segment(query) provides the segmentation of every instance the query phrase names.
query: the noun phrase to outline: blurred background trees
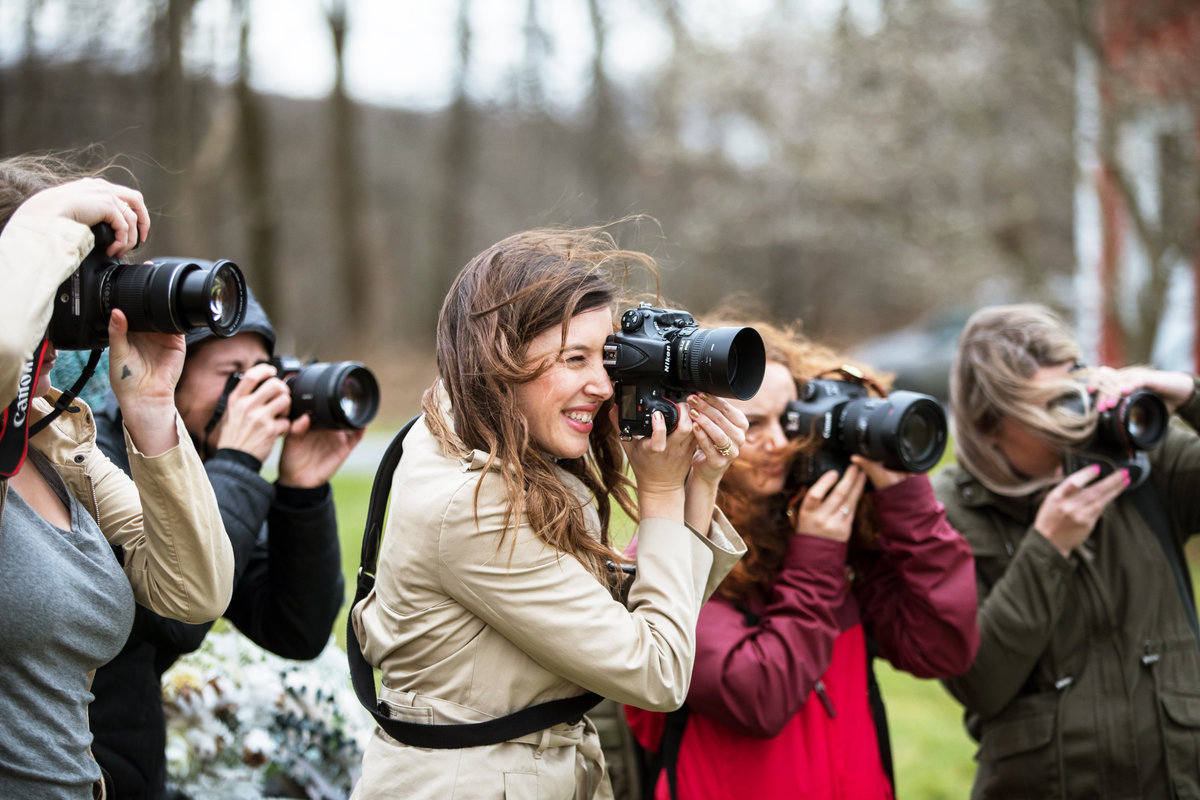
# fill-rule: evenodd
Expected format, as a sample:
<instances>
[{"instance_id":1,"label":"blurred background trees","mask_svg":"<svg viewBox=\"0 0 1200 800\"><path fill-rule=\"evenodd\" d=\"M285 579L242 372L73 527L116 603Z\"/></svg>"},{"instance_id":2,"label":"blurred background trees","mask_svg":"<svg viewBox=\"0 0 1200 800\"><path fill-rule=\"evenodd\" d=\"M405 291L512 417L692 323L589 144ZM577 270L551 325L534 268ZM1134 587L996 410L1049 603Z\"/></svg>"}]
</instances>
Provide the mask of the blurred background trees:
<instances>
[{"instance_id":1,"label":"blurred background trees","mask_svg":"<svg viewBox=\"0 0 1200 800\"><path fill-rule=\"evenodd\" d=\"M399 388L386 393L395 416L408 415L429 370L433 324L449 280L473 253L515 231L537 225L593 224L645 213L657 221L617 226L621 243L653 252L661 260L665 296L699 313L738 295L744 305L780 322L800 318L809 334L846 347L902 326L1000 300L1038 300L1072 311L1076 291L1077 87L1080 43L1101 38L1095 3L1084 0L762 0L731 25L713 25L734 13L710 0L516 0L523 20L500 91L474 91L478 6L500 0L448 3L455 18L447 100L436 109L389 106L359 98L347 86L345 64L355 45L355 25L371 25L363 0L296 0L288 9L316 3L325 22L335 77L326 97L297 100L256 85L250 48L257 0L0 0L0 153L97 145L132 169L157 214L146 254L232 259L240 264L283 335L282 345L306 357L367 359ZM613 36L631 13L660 32L661 57L634 75L619 67L631 57ZM590 52L573 103L552 97L553 56L566 48ZM1193 249L1195 217L1184 214L1172 247ZM555 25L566 6L576 6L588 36ZM1195 180L1175 191L1195 203Z\"/></svg>"}]
</instances>

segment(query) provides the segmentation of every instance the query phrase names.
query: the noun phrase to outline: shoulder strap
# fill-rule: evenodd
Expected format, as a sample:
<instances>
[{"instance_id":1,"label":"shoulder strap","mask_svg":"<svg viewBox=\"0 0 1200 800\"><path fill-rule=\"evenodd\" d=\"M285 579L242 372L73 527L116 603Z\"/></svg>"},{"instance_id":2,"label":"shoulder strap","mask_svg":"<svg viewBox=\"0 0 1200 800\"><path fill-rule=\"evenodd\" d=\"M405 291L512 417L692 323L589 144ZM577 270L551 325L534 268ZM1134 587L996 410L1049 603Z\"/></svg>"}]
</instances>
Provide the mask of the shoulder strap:
<instances>
[{"instance_id":1,"label":"shoulder strap","mask_svg":"<svg viewBox=\"0 0 1200 800\"><path fill-rule=\"evenodd\" d=\"M590 692L582 695L550 701L517 711L509 715L478 723L436 725L407 722L390 718L387 704L379 700L376 694L374 672L364 657L352 620L352 614L347 614L347 653L352 683L359 701L372 715L378 725L394 739L410 746L437 749L452 749L497 744L579 718L603 698ZM405 424L390 444L377 471L371 493L364 532L353 609L374 587L381 534L393 475L403 453L403 439L418 419L420 414Z\"/></svg>"},{"instance_id":2,"label":"shoulder strap","mask_svg":"<svg viewBox=\"0 0 1200 800\"><path fill-rule=\"evenodd\" d=\"M1152 481L1144 481L1131 491L1131 498L1160 545L1170 566L1192 631L1200 647L1200 623L1198 623L1193 585L1189 571L1184 567L1185 557L1180 544L1170 533L1170 526L1161 502L1154 490Z\"/></svg>"}]
</instances>

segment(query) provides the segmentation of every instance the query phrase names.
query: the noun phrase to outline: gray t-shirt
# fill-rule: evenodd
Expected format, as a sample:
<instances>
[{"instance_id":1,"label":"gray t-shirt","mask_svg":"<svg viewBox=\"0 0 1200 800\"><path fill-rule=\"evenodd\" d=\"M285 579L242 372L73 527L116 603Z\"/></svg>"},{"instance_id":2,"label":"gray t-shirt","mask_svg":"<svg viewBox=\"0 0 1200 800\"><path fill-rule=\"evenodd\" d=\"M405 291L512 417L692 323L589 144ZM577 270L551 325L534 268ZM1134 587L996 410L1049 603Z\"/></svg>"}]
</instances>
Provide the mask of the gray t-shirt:
<instances>
[{"instance_id":1,"label":"gray t-shirt","mask_svg":"<svg viewBox=\"0 0 1200 800\"><path fill-rule=\"evenodd\" d=\"M92 797L91 785L99 776L99 768L87 751L92 741L86 710L93 697L89 689L89 673L115 657L129 635L134 616L134 599L129 581L95 521L67 489L51 465L32 448L24 469L38 468L70 509L72 530L63 531L42 518L9 487L0 524L0 797L27 800L81 800Z\"/></svg>"}]
</instances>

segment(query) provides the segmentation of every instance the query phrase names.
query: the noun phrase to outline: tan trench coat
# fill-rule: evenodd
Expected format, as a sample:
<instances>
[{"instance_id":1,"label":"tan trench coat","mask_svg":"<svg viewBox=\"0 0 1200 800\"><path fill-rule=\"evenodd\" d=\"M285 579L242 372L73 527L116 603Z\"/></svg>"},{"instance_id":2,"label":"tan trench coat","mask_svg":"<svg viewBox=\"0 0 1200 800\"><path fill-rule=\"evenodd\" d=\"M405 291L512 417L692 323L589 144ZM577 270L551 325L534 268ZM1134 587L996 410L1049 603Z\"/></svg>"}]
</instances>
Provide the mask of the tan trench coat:
<instances>
[{"instance_id":1,"label":"tan trench coat","mask_svg":"<svg viewBox=\"0 0 1200 800\"><path fill-rule=\"evenodd\" d=\"M233 555L209 481L179 416L175 415L179 445L151 459L138 452L127 436L133 481L95 447L95 428L90 409L78 400L79 412L62 414L30 442L52 462L73 495L88 509L109 541L123 547L124 567L138 603L166 616L192 623L212 621L223 613L232 594ZM20 373L49 324L55 288L76 269L93 244L89 228L66 219L15 217L0 234L0 356L0 397L6 407L16 395ZM49 412L59 392L55 391L31 402L30 420L36 421ZM7 494L7 481L0 481L0 513Z\"/></svg>"},{"instance_id":2,"label":"tan trench coat","mask_svg":"<svg viewBox=\"0 0 1200 800\"><path fill-rule=\"evenodd\" d=\"M351 613L367 661L383 669L380 695L399 719L436 724L482 721L539 703L592 691L622 703L666 711L682 705L690 683L698 609L746 549L719 511L706 537L665 519L645 519L638 528L638 571L624 606L577 561L541 543L527 522L500 542L506 499L499 470L484 471L487 454L477 451L467 458L447 457L424 424L416 424L405 440L405 453L394 476L376 587ZM367 748L354 798L434 798L438 800L498 798L606 798L612 795L595 729L587 719L493 746L453 750L427 750L399 744L377 728ZM563 480L576 487L595 531L600 525L584 485L563 471Z\"/></svg>"}]
</instances>

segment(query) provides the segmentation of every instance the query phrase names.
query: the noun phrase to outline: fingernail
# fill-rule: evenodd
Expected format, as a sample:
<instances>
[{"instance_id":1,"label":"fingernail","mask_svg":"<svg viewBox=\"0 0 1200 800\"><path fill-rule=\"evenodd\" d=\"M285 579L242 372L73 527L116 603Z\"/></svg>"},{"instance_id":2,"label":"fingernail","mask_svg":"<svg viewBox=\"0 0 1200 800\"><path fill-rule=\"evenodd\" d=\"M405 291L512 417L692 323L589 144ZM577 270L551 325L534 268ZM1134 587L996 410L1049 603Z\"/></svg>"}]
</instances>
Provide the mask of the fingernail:
<instances>
[{"instance_id":1,"label":"fingernail","mask_svg":"<svg viewBox=\"0 0 1200 800\"><path fill-rule=\"evenodd\" d=\"M686 398L687 402L693 406L698 404L699 400L696 394L692 394Z\"/></svg>"},{"instance_id":2,"label":"fingernail","mask_svg":"<svg viewBox=\"0 0 1200 800\"><path fill-rule=\"evenodd\" d=\"M1131 478L1128 468L1122 470L1123 480L1124 485L1128 486L1131 482Z\"/></svg>"},{"instance_id":3,"label":"fingernail","mask_svg":"<svg viewBox=\"0 0 1200 800\"><path fill-rule=\"evenodd\" d=\"M694 419L698 419L700 415L698 411L694 407L689 409L690 416Z\"/></svg>"},{"instance_id":4,"label":"fingernail","mask_svg":"<svg viewBox=\"0 0 1200 800\"><path fill-rule=\"evenodd\" d=\"M1093 475L1097 475L1101 472L1101 468L1099 464L1093 464L1090 469Z\"/></svg>"}]
</instances>

